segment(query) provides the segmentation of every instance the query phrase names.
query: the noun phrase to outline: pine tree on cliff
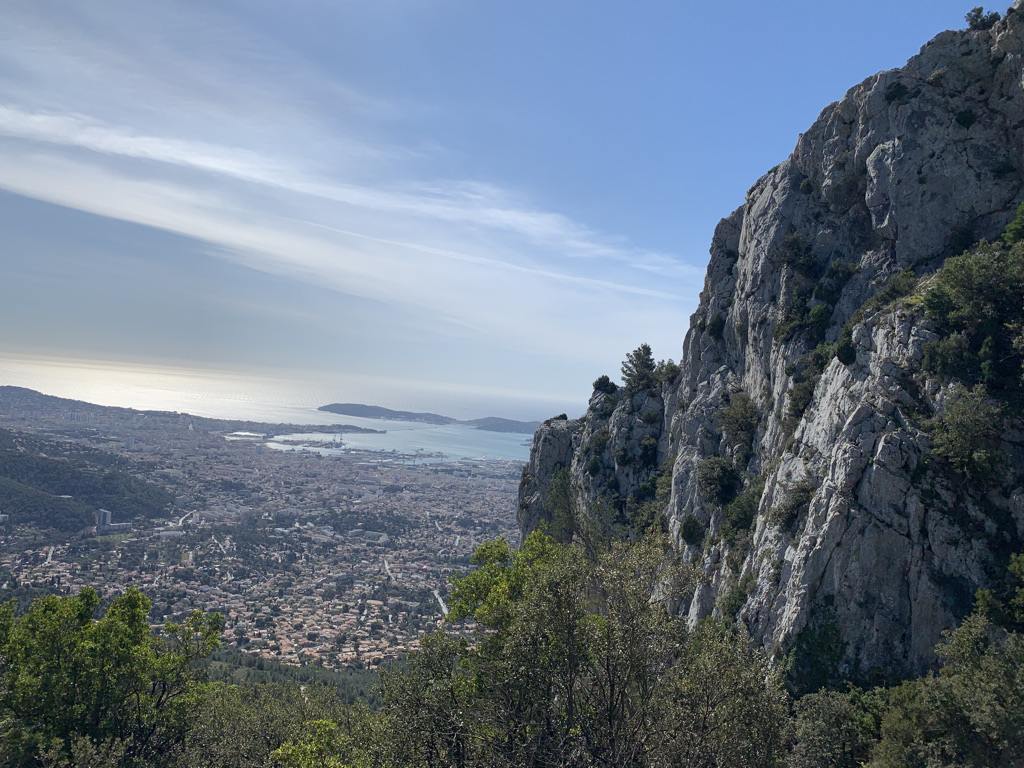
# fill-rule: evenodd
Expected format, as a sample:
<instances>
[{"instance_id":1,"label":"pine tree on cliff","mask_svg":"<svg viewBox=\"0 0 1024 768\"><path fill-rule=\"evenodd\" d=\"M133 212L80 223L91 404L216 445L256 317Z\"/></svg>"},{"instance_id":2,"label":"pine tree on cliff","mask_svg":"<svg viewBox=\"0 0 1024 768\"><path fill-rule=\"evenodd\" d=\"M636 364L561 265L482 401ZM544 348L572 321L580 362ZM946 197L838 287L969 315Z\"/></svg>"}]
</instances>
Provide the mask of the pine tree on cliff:
<instances>
[{"instance_id":1,"label":"pine tree on cliff","mask_svg":"<svg viewBox=\"0 0 1024 768\"><path fill-rule=\"evenodd\" d=\"M648 344L644 343L634 351L627 354L626 358L621 367L623 382L628 393L632 394L653 388L656 380L655 373L656 365L651 348Z\"/></svg>"}]
</instances>

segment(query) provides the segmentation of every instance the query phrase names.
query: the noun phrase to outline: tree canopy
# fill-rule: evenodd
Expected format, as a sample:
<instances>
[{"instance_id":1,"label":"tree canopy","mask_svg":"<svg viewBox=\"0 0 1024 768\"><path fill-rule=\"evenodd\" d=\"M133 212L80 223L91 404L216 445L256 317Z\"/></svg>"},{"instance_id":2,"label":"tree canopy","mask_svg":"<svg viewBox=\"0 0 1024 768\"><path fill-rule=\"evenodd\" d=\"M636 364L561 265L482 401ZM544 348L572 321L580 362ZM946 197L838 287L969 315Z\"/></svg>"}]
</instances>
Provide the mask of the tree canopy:
<instances>
[{"instance_id":1,"label":"tree canopy","mask_svg":"<svg viewBox=\"0 0 1024 768\"><path fill-rule=\"evenodd\" d=\"M430 638L406 672L385 672L382 690L386 716L396 718L389 730L402 735L395 765L492 766L768 766L777 765L784 749L787 717L786 698L779 675L741 639L710 621L691 631L665 608L692 585L692 573L667 555L665 539L653 535L632 546L616 542L596 560L537 531L516 551L501 540L482 546L474 558L480 569L454 581L449 620L474 620L479 632L472 645L440 635Z\"/></svg>"},{"instance_id":2,"label":"tree canopy","mask_svg":"<svg viewBox=\"0 0 1024 768\"><path fill-rule=\"evenodd\" d=\"M101 618L95 618L100 596L89 587L73 597L48 596L35 600L26 614L15 619L12 601L0 607L0 754L7 765L31 764L38 755L48 755L50 760L73 759L75 754L101 745L123 765L163 766L172 758L184 738L186 714L194 707L198 686L192 662L216 648L222 621L219 615L192 614L183 624L167 624L159 634L151 631L147 618L151 601L133 587L114 600Z\"/></svg>"},{"instance_id":3,"label":"tree canopy","mask_svg":"<svg viewBox=\"0 0 1024 768\"><path fill-rule=\"evenodd\" d=\"M651 347L645 343L635 350L627 354L621 368L623 384L628 393L632 394L653 388L656 382L655 375L656 366Z\"/></svg>"}]
</instances>

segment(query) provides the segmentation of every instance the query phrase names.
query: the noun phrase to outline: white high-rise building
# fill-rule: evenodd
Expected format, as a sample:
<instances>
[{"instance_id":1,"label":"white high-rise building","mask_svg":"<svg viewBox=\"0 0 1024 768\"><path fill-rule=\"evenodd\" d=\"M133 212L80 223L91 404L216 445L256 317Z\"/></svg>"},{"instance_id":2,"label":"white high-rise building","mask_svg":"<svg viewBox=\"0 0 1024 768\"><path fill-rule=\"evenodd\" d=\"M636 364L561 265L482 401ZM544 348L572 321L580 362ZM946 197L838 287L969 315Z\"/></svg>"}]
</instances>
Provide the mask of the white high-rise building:
<instances>
[{"instance_id":1,"label":"white high-rise building","mask_svg":"<svg viewBox=\"0 0 1024 768\"><path fill-rule=\"evenodd\" d=\"M101 508L98 512L98 522L96 528L97 535L106 535L118 533L125 533L133 531L131 523L111 523L111 511Z\"/></svg>"}]
</instances>

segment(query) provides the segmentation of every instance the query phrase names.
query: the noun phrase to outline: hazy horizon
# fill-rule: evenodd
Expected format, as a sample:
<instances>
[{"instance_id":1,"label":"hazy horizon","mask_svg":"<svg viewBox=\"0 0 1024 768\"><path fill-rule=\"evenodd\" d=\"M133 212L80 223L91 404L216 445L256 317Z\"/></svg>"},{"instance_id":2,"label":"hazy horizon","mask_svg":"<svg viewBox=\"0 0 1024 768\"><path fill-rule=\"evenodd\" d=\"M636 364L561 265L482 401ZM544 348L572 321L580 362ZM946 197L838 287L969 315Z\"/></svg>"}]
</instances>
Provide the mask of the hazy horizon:
<instances>
[{"instance_id":1,"label":"hazy horizon","mask_svg":"<svg viewBox=\"0 0 1024 768\"><path fill-rule=\"evenodd\" d=\"M462 420L493 416L523 421L539 421L563 412L580 416L586 405L539 399L534 393L508 391L503 398L498 393L465 387L314 372L258 370L239 371L133 362L0 355L0 385L23 387L45 394L99 405L134 408L138 410L176 411L204 417L302 424L344 423L349 417L315 410L320 406L338 402L355 402L401 410L438 413Z\"/></svg>"}]
</instances>

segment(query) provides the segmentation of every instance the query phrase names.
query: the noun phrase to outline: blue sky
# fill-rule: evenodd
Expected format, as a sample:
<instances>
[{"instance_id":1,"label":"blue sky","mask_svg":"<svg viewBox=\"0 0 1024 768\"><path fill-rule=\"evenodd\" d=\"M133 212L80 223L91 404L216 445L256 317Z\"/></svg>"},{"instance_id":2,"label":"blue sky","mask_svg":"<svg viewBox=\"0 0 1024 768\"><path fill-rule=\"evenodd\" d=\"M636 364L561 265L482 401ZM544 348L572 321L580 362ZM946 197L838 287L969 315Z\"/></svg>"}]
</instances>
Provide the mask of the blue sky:
<instances>
[{"instance_id":1,"label":"blue sky","mask_svg":"<svg viewBox=\"0 0 1024 768\"><path fill-rule=\"evenodd\" d=\"M364 376L393 382L390 392L424 393L402 402L429 408L433 393L455 386L495 405L517 398L514 415L541 417L585 402L592 379L615 373L626 352L647 340L658 356L676 359L702 284L712 228L740 204L752 181L785 157L822 108L867 76L902 64L935 33L962 25L968 5L944 0L753 3L451 0L140 2L67 3L8 0L0 37L0 324L0 353L105 360Z\"/></svg>"}]
</instances>

